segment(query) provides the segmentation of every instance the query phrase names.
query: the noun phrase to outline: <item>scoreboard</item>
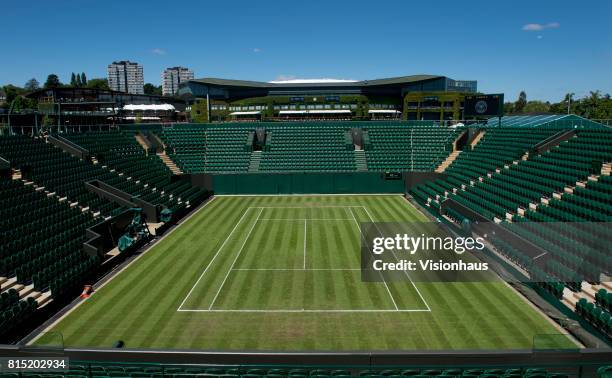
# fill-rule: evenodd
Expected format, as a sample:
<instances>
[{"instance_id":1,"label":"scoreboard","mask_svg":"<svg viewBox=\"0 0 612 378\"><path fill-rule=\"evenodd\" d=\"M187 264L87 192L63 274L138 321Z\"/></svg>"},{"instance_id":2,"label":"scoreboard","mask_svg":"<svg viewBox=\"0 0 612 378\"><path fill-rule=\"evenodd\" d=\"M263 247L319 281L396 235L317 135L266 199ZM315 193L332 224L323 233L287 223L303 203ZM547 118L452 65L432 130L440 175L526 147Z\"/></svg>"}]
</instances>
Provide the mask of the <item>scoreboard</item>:
<instances>
[{"instance_id":1,"label":"scoreboard","mask_svg":"<svg viewBox=\"0 0 612 378\"><path fill-rule=\"evenodd\" d=\"M488 94L486 95L466 95L464 102L464 117L477 116L497 116L501 117L503 114L504 94Z\"/></svg>"}]
</instances>

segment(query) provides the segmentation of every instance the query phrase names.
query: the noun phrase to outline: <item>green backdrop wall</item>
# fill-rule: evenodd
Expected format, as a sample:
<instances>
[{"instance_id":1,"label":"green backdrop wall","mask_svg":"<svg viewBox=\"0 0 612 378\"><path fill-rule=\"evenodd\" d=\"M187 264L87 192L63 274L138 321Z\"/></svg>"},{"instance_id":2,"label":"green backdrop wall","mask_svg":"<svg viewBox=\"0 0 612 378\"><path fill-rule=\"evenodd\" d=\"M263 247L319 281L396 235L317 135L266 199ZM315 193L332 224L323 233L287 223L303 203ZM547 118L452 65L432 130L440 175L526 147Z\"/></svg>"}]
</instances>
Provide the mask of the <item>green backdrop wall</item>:
<instances>
[{"instance_id":1,"label":"green backdrop wall","mask_svg":"<svg viewBox=\"0 0 612 378\"><path fill-rule=\"evenodd\" d=\"M242 174L225 174L213 176L213 189L216 194L327 194L392 193L404 193L404 179L395 180L385 179L384 173L376 172L348 172L346 173L279 173L270 174L264 173Z\"/></svg>"}]
</instances>

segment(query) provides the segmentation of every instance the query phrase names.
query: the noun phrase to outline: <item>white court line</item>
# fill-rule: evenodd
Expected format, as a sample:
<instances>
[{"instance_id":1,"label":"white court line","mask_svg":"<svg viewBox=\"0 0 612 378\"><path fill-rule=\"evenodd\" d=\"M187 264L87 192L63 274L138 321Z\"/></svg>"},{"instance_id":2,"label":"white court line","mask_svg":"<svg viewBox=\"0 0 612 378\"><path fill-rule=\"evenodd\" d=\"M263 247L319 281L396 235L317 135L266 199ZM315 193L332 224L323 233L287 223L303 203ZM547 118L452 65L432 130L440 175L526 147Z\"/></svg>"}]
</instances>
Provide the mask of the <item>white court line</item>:
<instances>
[{"instance_id":1,"label":"white court line","mask_svg":"<svg viewBox=\"0 0 612 378\"><path fill-rule=\"evenodd\" d=\"M242 221L248 212L252 208L248 208L243 214L239 221L236 224L232 230L229 234L206 267L201 274L187 294L176 311L180 311L182 307L192 293L195 288L201 280L223 248L234 232L238 226Z\"/></svg>"},{"instance_id":2,"label":"white court line","mask_svg":"<svg viewBox=\"0 0 612 378\"><path fill-rule=\"evenodd\" d=\"M270 209L309 209L330 208L360 208L364 206L358 205L348 205L344 206L340 205L326 205L324 206L259 206L249 207L249 209L253 208Z\"/></svg>"},{"instance_id":3,"label":"white court line","mask_svg":"<svg viewBox=\"0 0 612 378\"><path fill-rule=\"evenodd\" d=\"M360 271L360 268L311 268L307 269L297 268L234 268L233 271L305 271L303 270L310 271Z\"/></svg>"},{"instance_id":4,"label":"white court line","mask_svg":"<svg viewBox=\"0 0 612 378\"><path fill-rule=\"evenodd\" d=\"M394 298L385 280L383 275L379 272L380 274L386 289L394 305L396 310L400 310L396 303ZM363 235L361 232L360 224L359 223L356 219L352 209L349 208L349 212L350 212L355 223L357 225L358 231L361 237L363 237Z\"/></svg>"},{"instance_id":5,"label":"white court line","mask_svg":"<svg viewBox=\"0 0 612 378\"><path fill-rule=\"evenodd\" d=\"M301 194L297 193L295 194L219 194L214 196L219 197L326 197L343 196L341 197L350 196L388 196L392 197L393 196L402 197L405 195L402 193L351 193L341 194L327 193L323 193Z\"/></svg>"},{"instance_id":6,"label":"white court line","mask_svg":"<svg viewBox=\"0 0 612 378\"><path fill-rule=\"evenodd\" d=\"M306 257L307 233L307 221L308 220L304 219L304 254L303 269L306 270Z\"/></svg>"},{"instance_id":7,"label":"white court line","mask_svg":"<svg viewBox=\"0 0 612 378\"><path fill-rule=\"evenodd\" d=\"M406 275L417 292L419 296L427 308L427 311L431 311L431 309L427 302L421 293L418 288L412 280L406 270L403 270L404 274ZM375 224L374 220L365 206L361 206L366 212L371 221ZM399 260L393 251L392 252L392 253L397 260L399 261ZM376 227L382 235L377 225L376 224Z\"/></svg>"},{"instance_id":8,"label":"white court line","mask_svg":"<svg viewBox=\"0 0 612 378\"><path fill-rule=\"evenodd\" d=\"M200 312L223 313L362 313L425 312L430 312L432 311L419 290L411 279L407 272L404 271L423 302L427 307L427 309L398 309L390 292L389 292L396 308L397 309L293 309L211 309L183 309L182 307L221 250L242 221L249 209L261 209L255 222L248 234L239 253L240 254L246 242L256 223L260 220L272 220L274 219L259 218L264 209L288 209L349 208L353 219L336 219L339 220L351 220L355 221L360 229L360 227L351 208L360 208L364 209L371 221L375 222L366 207L361 205L348 205L346 206L318 206L314 207L296 206L272 206L264 207L260 206L248 207L239 221L234 227L222 245L204 271L200 276L177 310L179 312ZM271 271L296 271L305 269L246 268L233 268L234 264L232 266L226 275L223 284L227 278L230 271L252 270ZM359 271L362 269L322 268L313 268L305 270L320 271ZM303 219L306 220L333 220L331 219ZM278 219L280 220L289 221L294 219ZM220 287L215 298L215 300L220 291ZM233 261L236 262L237 258Z\"/></svg>"},{"instance_id":9,"label":"white court line","mask_svg":"<svg viewBox=\"0 0 612 378\"><path fill-rule=\"evenodd\" d=\"M213 309L209 310L201 309L180 309L179 312L199 312L222 313L396 313L407 312L405 313L414 312L430 312L429 310L423 309L401 309L397 310L393 309Z\"/></svg>"},{"instance_id":10,"label":"white court line","mask_svg":"<svg viewBox=\"0 0 612 378\"><path fill-rule=\"evenodd\" d=\"M324 218L261 218L258 220L263 221L352 221L352 219L348 218L328 218L330 219Z\"/></svg>"},{"instance_id":11,"label":"white court line","mask_svg":"<svg viewBox=\"0 0 612 378\"><path fill-rule=\"evenodd\" d=\"M258 222L260 216L264 209L261 209L256 219L245 238L245 239L242 245L225 276L220 286L209 307L209 310L211 310L226 281L233 268L235 264L242 252L253 230Z\"/></svg>"}]
</instances>

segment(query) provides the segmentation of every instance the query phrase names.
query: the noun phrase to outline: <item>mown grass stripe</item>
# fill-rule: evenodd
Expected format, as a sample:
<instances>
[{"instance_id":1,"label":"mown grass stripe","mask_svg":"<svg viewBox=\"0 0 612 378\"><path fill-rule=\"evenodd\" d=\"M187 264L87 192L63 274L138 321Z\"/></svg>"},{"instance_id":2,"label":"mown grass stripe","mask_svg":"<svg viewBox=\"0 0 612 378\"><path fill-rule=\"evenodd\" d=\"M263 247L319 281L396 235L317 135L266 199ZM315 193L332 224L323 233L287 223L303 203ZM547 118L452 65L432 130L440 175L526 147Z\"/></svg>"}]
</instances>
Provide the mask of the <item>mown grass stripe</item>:
<instances>
[{"instance_id":1,"label":"mown grass stripe","mask_svg":"<svg viewBox=\"0 0 612 378\"><path fill-rule=\"evenodd\" d=\"M284 197L223 197L194 216L57 325L52 331L63 332L67 346L108 346L120 338L129 347L157 348L319 350L453 349L484 348L529 348L535 335L559 332L506 286L446 283L417 283L433 311L425 313L344 313L340 314L214 313L175 312L178 305L234 226L249 207L278 206L286 208L269 211L289 217L299 216L300 210L287 208L298 205L310 210L301 210L302 216L329 218L345 217L347 206L365 206L375 220L409 222L426 220L424 216L399 196L288 196ZM388 308L392 305L382 283L361 283L359 271L333 272L304 272L300 270L272 272L245 271L233 272L219 302L225 308L255 307L264 308L325 307L350 305L355 308ZM303 267L302 248L294 248L302 242L303 224L281 226L274 222L264 222L254 231L253 240L240 258L241 267L255 264L264 267L274 263ZM321 227L308 227L309 257L321 267L353 261L351 252L359 243L350 222L322 222ZM230 243L227 255L220 259L189 302L189 308L204 308L218 287L256 214L251 214L240 229L240 237ZM409 306L421 303L410 282L392 282L388 286L400 306ZM358 220L369 220L365 210L353 208ZM321 206L343 206L322 210ZM417 223L414 231L422 230Z\"/></svg>"}]
</instances>

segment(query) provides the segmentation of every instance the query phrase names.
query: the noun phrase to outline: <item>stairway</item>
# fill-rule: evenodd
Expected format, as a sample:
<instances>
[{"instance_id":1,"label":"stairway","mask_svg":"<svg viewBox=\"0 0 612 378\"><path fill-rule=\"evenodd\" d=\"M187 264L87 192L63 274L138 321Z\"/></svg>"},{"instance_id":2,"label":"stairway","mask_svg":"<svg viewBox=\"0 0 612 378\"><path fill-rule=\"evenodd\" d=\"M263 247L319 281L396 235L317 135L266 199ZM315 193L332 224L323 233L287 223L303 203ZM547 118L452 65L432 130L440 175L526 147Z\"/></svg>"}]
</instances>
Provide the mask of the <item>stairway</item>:
<instances>
[{"instance_id":1,"label":"stairway","mask_svg":"<svg viewBox=\"0 0 612 378\"><path fill-rule=\"evenodd\" d=\"M451 153L435 170L435 172L440 173L444 172L446 168L452 164L457 157L463 151L459 150L456 150Z\"/></svg>"},{"instance_id":2,"label":"stairway","mask_svg":"<svg viewBox=\"0 0 612 378\"><path fill-rule=\"evenodd\" d=\"M355 158L356 170L359 171L366 171L368 170L365 152L363 149L356 149L354 150L355 154Z\"/></svg>"},{"instance_id":3,"label":"stairway","mask_svg":"<svg viewBox=\"0 0 612 378\"><path fill-rule=\"evenodd\" d=\"M157 153L157 155L171 171L171 172L176 175L180 175L184 173L181 170L164 151Z\"/></svg>"},{"instance_id":4,"label":"stairway","mask_svg":"<svg viewBox=\"0 0 612 378\"><path fill-rule=\"evenodd\" d=\"M563 200L564 196L568 194L573 194L576 187L586 187L589 181L598 181L601 175L590 175L586 180L576 181L575 185L569 185L564 187L563 191L558 192L554 192L549 195L545 195L541 197L539 203L529 203L529 209L532 210L537 211L540 204L544 205L548 205L551 199ZM602 176L603 174L603 166L602 169Z\"/></svg>"},{"instance_id":5,"label":"stairway","mask_svg":"<svg viewBox=\"0 0 612 378\"><path fill-rule=\"evenodd\" d=\"M261 160L261 157L262 151L253 151L251 155L248 170L248 172L258 172Z\"/></svg>"},{"instance_id":6,"label":"stairway","mask_svg":"<svg viewBox=\"0 0 612 378\"><path fill-rule=\"evenodd\" d=\"M20 169L13 169L12 174L12 179L15 180L21 180L22 178L22 174Z\"/></svg>"},{"instance_id":7,"label":"stairway","mask_svg":"<svg viewBox=\"0 0 612 378\"><path fill-rule=\"evenodd\" d=\"M148 146L147 144L140 133L137 133L134 135L137 142L138 142L148 155Z\"/></svg>"},{"instance_id":8,"label":"stairway","mask_svg":"<svg viewBox=\"0 0 612 378\"><path fill-rule=\"evenodd\" d=\"M603 175L610 176L612 171L612 163L608 163L603 163L602 166L601 171L601 175Z\"/></svg>"},{"instance_id":9,"label":"stairway","mask_svg":"<svg viewBox=\"0 0 612 378\"><path fill-rule=\"evenodd\" d=\"M31 297L37 301L39 308L48 303L52 300L51 291L41 292L34 290L34 284L25 285L18 283L16 277L9 278L5 277L0 277L0 292L2 293L12 289L16 290L18 292L20 300L25 300L30 297Z\"/></svg>"},{"instance_id":10,"label":"stairway","mask_svg":"<svg viewBox=\"0 0 612 378\"><path fill-rule=\"evenodd\" d=\"M572 291L567 288L565 288L563 295L562 302L568 307L573 310L575 309L576 305L580 299L585 298L588 302L595 303L595 295L599 289L605 289L610 292L612 288L612 283L608 282L601 282L601 284L592 284L588 282L583 281L580 285L580 291L576 292Z\"/></svg>"},{"instance_id":11,"label":"stairway","mask_svg":"<svg viewBox=\"0 0 612 378\"><path fill-rule=\"evenodd\" d=\"M484 129L479 130L477 133L474 137L470 143L470 145L472 148L476 146L479 141L483 138L486 132Z\"/></svg>"}]
</instances>

